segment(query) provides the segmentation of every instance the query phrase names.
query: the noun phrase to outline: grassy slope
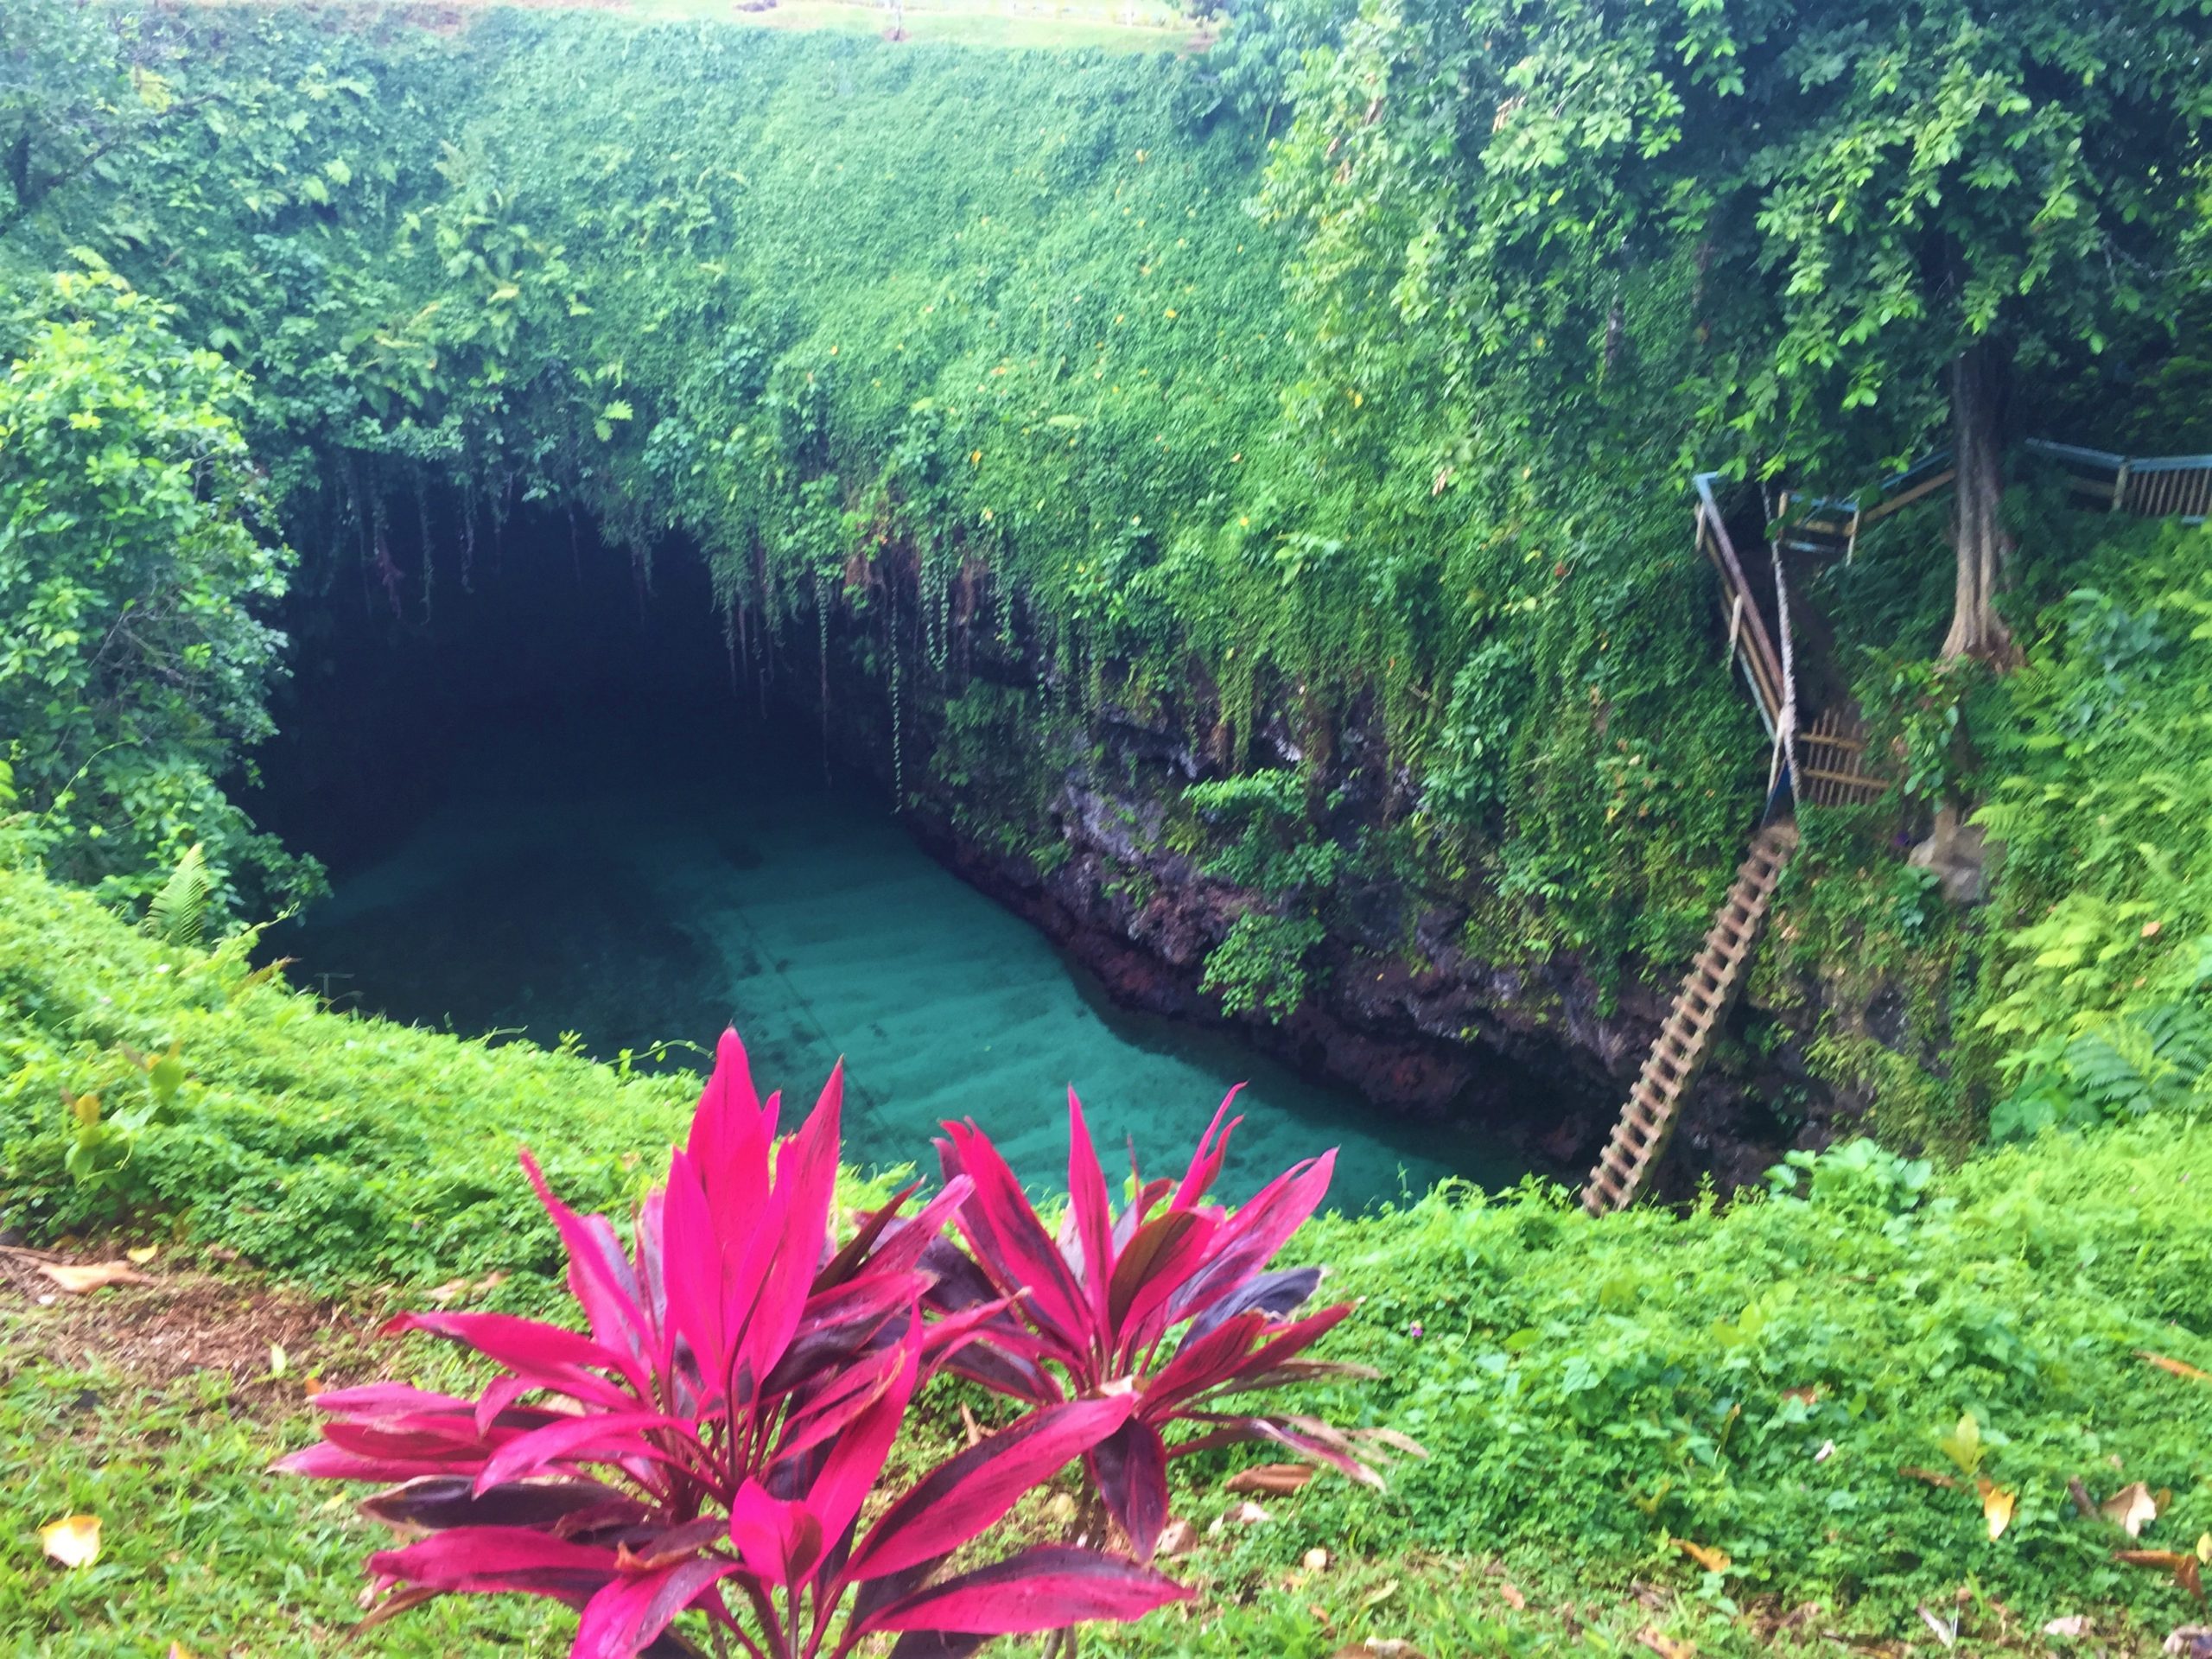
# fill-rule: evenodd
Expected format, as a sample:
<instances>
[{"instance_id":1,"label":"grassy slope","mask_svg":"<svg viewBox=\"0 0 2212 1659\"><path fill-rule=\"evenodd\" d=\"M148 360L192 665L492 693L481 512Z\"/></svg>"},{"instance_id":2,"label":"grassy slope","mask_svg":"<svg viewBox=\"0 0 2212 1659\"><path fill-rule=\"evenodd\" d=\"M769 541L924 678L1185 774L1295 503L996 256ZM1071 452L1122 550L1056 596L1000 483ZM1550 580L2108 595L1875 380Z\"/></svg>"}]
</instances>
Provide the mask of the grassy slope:
<instances>
[{"instance_id":1,"label":"grassy slope","mask_svg":"<svg viewBox=\"0 0 2212 1659\"><path fill-rule=\"evenodd\" d=\"M2212 1211L2185 1197L2212 1180L2212 1130L2153 1118L2086 1140L2050 1139L1931 1178L1882 1157L1827 1164L1806 1201L1592 1222L1534 1192L1493 1202L1440 1192L1398 1216L1317 1224L1298 1247L1339 1267L1341 1292L1366 1300L1334 1351L1377 1364L1387 1380L1331 1403L1337 1414L1394 1422L1433 1448L1379 1499L1326 1481L1188 1564L1211 1591L1203 1611L1100 1644L1132 1654L1326 1653L1350 1634L1412 1637L1438 1653L1574 1645L1557 1600L1596 1605L1600 1648L1618 1647L1651 1618L1722 1650L1758 1641L1761 1606L1823 1599L1822 1624L1892 1637L1969 1585L1968 1627L1989 1634L2092 1607L2126 1644L2160 1634L2190 1609L2171 1582L2110 1559L2119 1535L2073 1513L2064 1483L2079 1476L2101 1496L2134 1478L2174 1495L2145 1542L2183 1548L2212 1525L2212 1389L2143 1364L2139 1348L2212 1365ZM385 1300L459 1273L513 1272L493 1299L514 1306L543 1300L553 1249L509 1160L518 1136L543 1151L562 1185L592 1204L620 1204L683 1121L683 1089L517 1046L498 1049L324 1012L234 959L162 948L35 876L0 871L0 1207L36 1234L88 1224L97 1212L59 1167L71 1130L60 1096L98 1090L111 1113L148 1086L137 1059L177 1044L188 1073L171 1121L149 1128L111 1193L170 1217L165 1260L219 1243L352 1300L297 1366L354 1377L371 1362L347 1336ZM0 1496L0 1642L25 1653L306 1652L345 1618L365 1536L327 1492L265 1479L264 1459L302 1433L296 1394L200 1373L153 1382L58 1339L55 1311L10 1306L0 1385L0 1456L31 1473ZM444 1653L535 1630L521 1651L557 1651L549 1619L525 1610L453 1609L395 1627L381 1651ZM1974 1494L1900 1477L1900 1465L1951 1468L1937 1441L1970 1411L1984 1431L1983 1474L2019 1494L2012 1529L1990 1542ZM64 1578L38 1560L32 1529L73 1509L105 1516L111 1554L93 1573ZM1533 1604L1516 1613L1497 1580L1471 1594L1458 1581L1494 1552ZM1707 1577L1667 1542L1670 1534L1727 1552L1730 1569ZM1345 1556L1319 1573L1299 1565L1317 1541ZM1225 1502L1208 1489L1184 1498L1202 1522ZM1632 1580L1669 1587L1639 1602Z\"/></svg>"}]
</instances>

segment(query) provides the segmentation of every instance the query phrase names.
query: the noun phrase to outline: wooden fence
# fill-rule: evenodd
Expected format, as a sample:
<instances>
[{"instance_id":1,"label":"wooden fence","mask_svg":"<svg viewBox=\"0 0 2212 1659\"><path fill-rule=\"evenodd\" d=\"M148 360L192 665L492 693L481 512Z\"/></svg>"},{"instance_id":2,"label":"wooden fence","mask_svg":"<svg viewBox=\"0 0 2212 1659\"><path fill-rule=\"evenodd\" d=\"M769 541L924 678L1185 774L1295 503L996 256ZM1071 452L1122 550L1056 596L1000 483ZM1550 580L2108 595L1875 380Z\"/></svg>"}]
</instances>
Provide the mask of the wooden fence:
<instances>
[{"instance_id":1,"label":"wooden fence","mask_svg":"<svg viewBox=\"0 0 2212 1659\"><path fill-rule=\"evenodd\" d=\"M2024 446L2028 451L2058 466L2071 489L2112 511L2142 517L2176 517L2186 523L2201 523L2212 514L2212 455L2131 457L2101 450L2036 440Z\"/></svg>"}]
</instances>

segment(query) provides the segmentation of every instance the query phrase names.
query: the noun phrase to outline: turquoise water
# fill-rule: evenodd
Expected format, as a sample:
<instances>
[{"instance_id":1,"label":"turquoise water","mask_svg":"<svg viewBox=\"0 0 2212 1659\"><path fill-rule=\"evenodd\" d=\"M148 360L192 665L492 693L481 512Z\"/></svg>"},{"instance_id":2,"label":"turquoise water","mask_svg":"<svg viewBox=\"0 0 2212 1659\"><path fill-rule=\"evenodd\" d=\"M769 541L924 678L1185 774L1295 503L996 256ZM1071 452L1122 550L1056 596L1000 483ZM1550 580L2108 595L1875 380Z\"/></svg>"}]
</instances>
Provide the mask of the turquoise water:
<instances>
[{"instance_id":1,"label":"turquoise water","mask_svg":"<svg viewBox=\"0 0 2212 1659\"><path fill-rule=\"evenodd\" d=\"M289 975L342 1004L467 1033L508 1030L550 1045L572 1031L601 1058L665 1041L707 1046L726 1022L744 1035L760 1084L810 1101L838 1055L847 1059L846 1153L855 1164L936 1169L930 1141L940 1119L974 1116L1028 1182L1056 1184L1065 1172L1065 1090L1075 1084L1109 1165L1132 1136L1147 1167L1179 1166L1230 1084L1247 1081L1224 1188L1238 1198L1296 1159L1339 1147L1333 1205L1359 1208L1455 1174L1499 1185L1526 1167L1471 1126L1397 1120L1259 1056L1229 1034L1114 1008L1094 982L1031 928L936 864L893 822L880 794L826 790L817 760L765 753L737 735L668 758L637 753L632 734L602 733L505 731L455 766L442 797L372 859L335 879L334 896L270 941L296 963Z\"/></svg>"}]
</instances>

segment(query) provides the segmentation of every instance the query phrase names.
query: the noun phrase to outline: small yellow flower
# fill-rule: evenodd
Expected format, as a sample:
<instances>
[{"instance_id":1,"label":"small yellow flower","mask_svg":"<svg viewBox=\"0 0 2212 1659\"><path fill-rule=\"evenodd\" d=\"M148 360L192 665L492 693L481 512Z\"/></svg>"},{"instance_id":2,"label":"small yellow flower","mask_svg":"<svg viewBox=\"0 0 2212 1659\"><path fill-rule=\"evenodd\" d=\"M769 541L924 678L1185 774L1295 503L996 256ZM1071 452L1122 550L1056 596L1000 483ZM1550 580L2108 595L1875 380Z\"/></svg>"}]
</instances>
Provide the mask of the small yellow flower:
<instances>
[{"instance_id":1,"label":"small yellow flower","mask_svg":"<svg viewBox=\"0 0 2212 1659\"><path fill-rule=\"evenodd\" d=\"M1173 308L1166 308L1164 314L1168 320L1174 320L1178 315L1178 311Z\"/></svg>"}]
</instances>

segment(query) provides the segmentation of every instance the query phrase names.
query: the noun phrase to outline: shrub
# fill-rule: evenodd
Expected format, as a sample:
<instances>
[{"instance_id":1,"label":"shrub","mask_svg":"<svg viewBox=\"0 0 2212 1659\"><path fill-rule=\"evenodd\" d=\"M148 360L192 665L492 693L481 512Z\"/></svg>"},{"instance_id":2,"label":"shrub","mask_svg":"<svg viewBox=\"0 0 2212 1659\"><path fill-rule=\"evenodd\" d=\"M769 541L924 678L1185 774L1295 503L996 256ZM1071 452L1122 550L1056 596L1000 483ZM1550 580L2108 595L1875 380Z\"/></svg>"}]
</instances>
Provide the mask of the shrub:
<instances>
[{"instance_id":1,"label":"shrub","mask_svg":"<svg viewBox=\"0 0 2212 1659\"><path fill-rule=\"evenodd\" d=\"M1217 1409L1217 1397L1264 1390L1322 1376L1371 1376L1363 1369L1300 1357L1354 1310L1345 1302L1293 1319L1319 1284L1319 1268L1268 1271L1269 1261L1312 1213L1328 1187L1334 1153L1293 1166L1233 1214L1203 1200L1220 1170L1236 1119L1224 1126L1225 1099L1179 1182L1143 1179L1133 1165L1125 1205L1115 1214L1077 1098L1070 1091L1069 1207L1057 1239L1046 1228L995 1147L974 1124L949 1125L938 1147L948 1183L972 1182L976 1192L958 1217L969 1257L943 1244L932 1259L943 1269L931 1299L954 1318L982 1318L978 1339L952 1357L951 1367L991 1389L1039 1405L1098 1395L1134 1399L1134 1412L1085 1454L1097 1497L1141 1559L1149 1559L1167 1516L1169 1460L1240 1440L1274 1442L1378 1487L1382 1481L1356 1454L1357 1439L1313 1417ZM1161 1431L1180 1421L1201 1432L1169 1446ZM1375 1431L1357 1438L1389 1440L1412 1450L1410 1442Z\"/></svg>"},{"instance_id":2,"label":"shrub","mask_svg":"<svg viewBox=\"0 0 2212 1659\"><path fill-rule=\"evenodd\" d=\"M280 1461L290 1473L398 1483L365 1502L365 1512L423 1539L371 1557L384 1596L371 1623L441 1594L510 1592L548 1597L582 1609L575 1659L616 1659L652 1649L682 1613L696 1611L761 1659L847 1654L877 1632L912 1632L893 1651L904 1656L969 1654L992 1635L1061 1627L1084 1618L1133 1618L1185 1593L1148 1567L1071 1546L1043 1545L939 1579L948 1558L1001 1518L1026 1492L1123 1427L1140 1403L1128 1392L1056 1402L957 1453L861 1526L917 1388L1006 1306L991 1300L925 1325L920 1258L971 1191L959 1178L903 1225L900 1194L830 1251L842 1073L834 1072L812 1116L778 1148L779 1096L759 1102L735 1033L726 1033L685 1146L637 1213L633 1258L605 1217L579 1216L555 1198L526 1154L525 1166L568 1250L568 1286L587 1317L588 1334L499 1313L410 1313L387 1328L448 1336L493 1362L498 1374L474 1402L387 1382L319 1395L324 1440Z\"/></svg>"},{"instance_id":3,"label":"shrub","mask_svg":"<svg viewBox=\"0 0 2212 1659\"><path fill-rule=\"evenodd\" d=\"M191 349L171 331L171 314L101 268L55 276L24 314L0 320L0 352L16 359L0 378L0 740L27 808L30 840L56 873L131 901L149 898L195 844L203 843L209 889L225 904L256 888L292 898L318 890L320 870L260 834L218 787L243 750L273 730L264 704L284 639L256 614L283 593L293 554L259 531L270 508L237 420L246 384L216 354Z\"/></svg>"}]
</instances>

